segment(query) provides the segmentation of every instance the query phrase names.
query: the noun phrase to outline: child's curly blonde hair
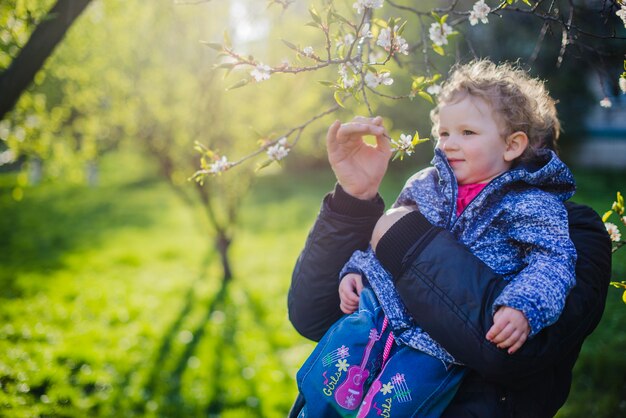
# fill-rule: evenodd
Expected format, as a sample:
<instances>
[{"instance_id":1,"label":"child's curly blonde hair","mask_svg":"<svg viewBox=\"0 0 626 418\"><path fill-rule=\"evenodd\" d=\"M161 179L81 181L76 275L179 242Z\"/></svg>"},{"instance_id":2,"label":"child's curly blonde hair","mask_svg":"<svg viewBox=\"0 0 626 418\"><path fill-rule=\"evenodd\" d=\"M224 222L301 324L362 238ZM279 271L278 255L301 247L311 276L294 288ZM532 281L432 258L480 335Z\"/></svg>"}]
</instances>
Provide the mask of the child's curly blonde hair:
<instances>
[{"instance_id":1,"label":"child's curly blonde hair","mask_svg":"<svg viewBox=\"0 0 626 418\"><path fill-rule=\"evenodd\" d=\"M487 102L497 114L499 123L504 130L503 139L515 132L522 131L528 136L529 144L518 160L530 163L538 157L538 150L547 149L557 150L556 143L560 133L560 127L554 99L550 96L541 80L531 77L528 73L517 66L506 63L497 65L487 59L480 59L466 64L454 66L448 79L442 86L437 105L429 114L433 123L432 136L438 138L439 110L442 105L458 102L468 95L481 98Z\"/></svg>"}]
</instances>

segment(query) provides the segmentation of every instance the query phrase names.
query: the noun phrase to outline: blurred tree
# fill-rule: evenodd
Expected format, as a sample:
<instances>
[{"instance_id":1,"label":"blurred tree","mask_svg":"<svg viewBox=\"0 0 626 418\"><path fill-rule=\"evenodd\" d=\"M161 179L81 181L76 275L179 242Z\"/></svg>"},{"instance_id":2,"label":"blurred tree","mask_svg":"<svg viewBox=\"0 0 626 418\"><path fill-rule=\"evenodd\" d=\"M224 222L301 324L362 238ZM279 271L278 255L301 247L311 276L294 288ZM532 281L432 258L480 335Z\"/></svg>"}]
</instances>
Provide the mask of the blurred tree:
<instances>
[{"instance_id":1,"label":"blurred tree","mask_svg":"<svg viewBox=\"0 0 626 418\"><path fill-rule=\"evenodd\" d=\"M66 32L76 19L82 12L91 0L58 0L54 6L42 17L31 34L27 43L20 49L18 54L11 62L10 66L0 74L0 121L6 113L12 109L19 97L32 81L35 75L41 68L56 46L63 38ZM9 29L13 29L17 20L21 17L15 0L5 2L2 12L7 12L12 6L14 11L13 23ZM26 8L26 21L33 19ZM10 16L8 12L5 16Z\"/></svg>"},{"instance_id":2,"label":"blurred tree","mask_svg":"<svg viewBox=\"0 0 626 418\"><path fill-rule=\"evenodd\" d=\"M237 90L226 93L220 76L211 69L216 63L216 53L198 42L222 35L225 22L233 21L233 40L239 46L262 47L270 31L271 15L264 24L250 16L239 16L237 7L229 4L190 7L165 0L143 4L128 4L122 1L94 1L35 78L33 86L23 94L15 107L0 124L0 147L5 147L26 166L42 161L44 175L79 181L86 177L83 169L86 163L92 172L102 154L120 147L138 147L157 164L159 173L188 202L202 204L210 232L222 260L224 280L229 280L233 274L228 252L235 233L239 209L254 176L252 167L243 168L236 176L215 177L201 184L187 181L197 163L198 153L194 149L195 142L231 155L258 149L258 144L276 136L275 131L279 126L298 124L300 119L319 110L319 94L304 95L286 85L268 83L258 90ZM19 198L27 179L20 175L13 197ZM45 17L46 3L40 0L38 14ZM274 17L279 27L282 16L277 10ZM34 10L24 9L23 16L35 14ZM11 62L11 56L4 56L5 65ZM269 57L274 51L265 50Z\"/></svg>"}]
</instances>

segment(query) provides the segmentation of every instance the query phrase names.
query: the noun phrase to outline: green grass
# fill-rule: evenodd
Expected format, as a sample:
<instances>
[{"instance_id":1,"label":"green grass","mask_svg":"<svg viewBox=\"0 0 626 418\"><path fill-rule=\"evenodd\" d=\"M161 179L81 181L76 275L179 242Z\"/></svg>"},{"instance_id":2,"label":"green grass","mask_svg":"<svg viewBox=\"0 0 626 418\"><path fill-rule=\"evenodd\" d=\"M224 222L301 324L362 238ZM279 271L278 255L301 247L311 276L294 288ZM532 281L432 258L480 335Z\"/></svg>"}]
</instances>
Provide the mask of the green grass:
<instances>
[{"instance_id":1,"label":"green grass","mask_svg":"<svg viewBox=\"0 0 626 418\"><path fill-rule=\"evenodd\" d=\"M150 417L195 416L248 417L284 417L296 393L294 374L313 347L312 343L297 335L287 320L286 297L291 271L324 195L334 185L330 171L260 177L242 206L241 223L231 250L235 278L226 290L221 286L221 271L205 222L166 185L153 176L150 167L131 155L115 155L104 161L100 187L60 184L47 184L25 189L23 201L17 203L11 196L13 175L0 174L0 416L23 417L145 416ZM584 347L575 372L574 390L559 417L612 417L626 414L626 306L621 301L621 292L611 289L604 319ZM580 173L578 199L601 212L607 209L621 185L618 173ZM405 174L396 174L384 185L383 193L389 204L403 183ZM615 275L626 279L626 249L615 262Z\"/></svg>"}]
</instances>

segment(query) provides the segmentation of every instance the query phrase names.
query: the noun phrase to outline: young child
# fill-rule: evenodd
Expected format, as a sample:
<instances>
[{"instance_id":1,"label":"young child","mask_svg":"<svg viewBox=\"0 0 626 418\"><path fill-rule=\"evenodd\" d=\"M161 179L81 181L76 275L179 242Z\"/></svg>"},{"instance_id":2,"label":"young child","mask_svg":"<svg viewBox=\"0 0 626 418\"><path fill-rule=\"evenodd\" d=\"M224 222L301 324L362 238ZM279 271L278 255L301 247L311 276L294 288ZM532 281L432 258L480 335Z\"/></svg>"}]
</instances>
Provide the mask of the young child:
<instances>
[{"instance_id":1,"label":"young child","mask_svg":"<svg viewBox=\"0 0 626 418\"><path fill-rule=\"evenodd\" d=\"M383 234L398 217L416 208L434 225L449 230L478 257L508 283L494 305L494 324L485 337L513 354L526 340L557 320L564 305L567 294L574 285L575 250L569 238L567 216L562 202L572 196L575 188L572 174L553 151L560 127L554 103L541 82L528 76L525 72L509 65L499 65L483 60L457 67L442 88L437 106L431 113L433 136L438 139L432 166L415 174L406 184L392 210L382 217L374 231L374 236ZM401 272L384 270L371 247L366 251L356 251L342 271L339 291L343 313L376 309L363 306L372 299L359 297L372 289L392 331L388 340L398 341L383 359L379 372L361 404L358 416L376 416L385 404L390 416L439 416L461 383L463 369L451 355L419 327L419 318L409 317L394 287L392 275ZM463 278L459 276L458 285L463 287ZM363 278L368 283L363 291Z\"/></svg>"}]
</instances>

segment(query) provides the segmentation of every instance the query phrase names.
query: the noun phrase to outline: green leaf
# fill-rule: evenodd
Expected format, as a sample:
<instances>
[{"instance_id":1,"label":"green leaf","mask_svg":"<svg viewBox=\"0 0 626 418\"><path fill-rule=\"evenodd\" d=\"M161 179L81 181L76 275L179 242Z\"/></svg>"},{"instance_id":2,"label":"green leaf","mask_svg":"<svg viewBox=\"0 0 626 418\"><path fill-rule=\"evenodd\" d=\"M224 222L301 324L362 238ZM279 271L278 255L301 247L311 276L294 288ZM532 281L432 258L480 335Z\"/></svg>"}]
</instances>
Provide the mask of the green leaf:
<instances>
[{"instance_id":1,"label":"green leaf","mask_svg":"<svg viewBox=\"0 0 626 418\"><path fill-rule=\"evenodd\" d=\"M440 55L443 56L445 55L444 49L441 46L434 44L433 43L432 47L435 52Z\"/></svg>"},{"instance_id":2,"label":"green leaf","mask_svg":"<svg viewBox=\"0 0 626 418\"><path fill-rule=\"evenodd\" d=\"M373 18L372 20L372 24L374 24L378 26L383 28L387 28L388 26L387 21L384 20L379 18Z\"/></svg>"},{"instance_id":3,"label":"green leaf","mask_svg":"<svg viewBox=\"0 0 626 418\"><path fill-rule=\"evenodd\" d=\"M334 99L336 102L340 107L345 108L345 106L343 103L340 91L335 91L334 94Z\"/></svg>"},{"instance_id":4,"label":"green leaf","mask_svg":"<svg viewBox=\"0 0 626 418\"><path fill-rule=\"evenodd\" d=\"M223 62L225 63L215 64L213 68L217 69L222 68L228 69L232 69L235 67L235 63L227 62Z\"/></svg>"},{"instance_id":5,"label":"green leaf","mask_svg":"<svg viewBox=\"0 0 626 418\"><path fill-rule=\"evenodd\" d=\"M321 24L319 24L315 22L309 22L304 25L307 26L318 28L322 28Z\"/></svg>"},{"instance_id":6,"label":"green leaf","mask_svg":"<svg viewBox=\"0 0 626 418\"><path fill-rule=\"evenodd\" d=\"M397 35L400 36L401 36L405 29L407 22L408 21L406 21L402 23L396 32Z\"/></svg>"},{"instance_id":7,"label":"green leaf","mask_svg":"<svg viewBox=\"0 0 626 418\"><path fill-rule=\"evenodd\" d=\"M428 138L421 138L419 137L419 133L420 132L416 131L413 137L412 144L412 146L415 146L422 143L430 141L430 139Z\"/></svg>"},{"instance_id":8,"label":"green leaf","mask_svg":"<svg viewBox=\"0 0 626 418\"><path fill-rule=\"evenodd\" d=\"M524 3L531 7L532 7L532 5L530 1L528 0L522 0Z\"/></svg>"},{"instance_id":9,"label":"green leaf","mask_svg":"<svg viewBox=\"0 0 626 418\"><path fill-rule=\"evenodd\" d=\"M264 168L265 168L270 165L271 165L274 160L266 160L261 163L259 163L255 169L257 172Z\"/></svg>"},{"instance_id":10,"label":"green leaf","mask_svg":"<svg viewBox=\"0 0 626 418\"><path fill-rule=\"evenodd\" d=\"M602 222L607 222L608 218L610 217L613 212L614 211L610 210L606 212L605 212L602 217Z\"/></svg>"},{"instance_id":11,"label":"green leaf","mask_svg":"<svg viewBox=\"0 0 626 418\"><path fill-rule=\"evenodd\" d=\"M320 25L322 24L322 20L315 8L312 5L309 9L309 12L314 21Z\"/></svg>"},{"instance_id":12,"label":"green leaf","mask_svg":"<svg viewBox=\"0 0 626 418\"><path fill-rule=\"evenodd\" d=\"M299 48L294 44L284 39L281 39L284 44L289 48L296 51L299 51Z\"/></svg>"},{"instance_id":13,"label":"green leaf","mask_svg":"<svg viewBox=\"0 0 626 418\"><path fill-rule=\"evenodd\" d=\"M443 26L443 22L444 24L449 16L448 14L447 14L443 16L442 15L440 22Z\"/></svg>"},{"instance_id":14,"label":"green leaf","mask_svg":"<svg viewBox=\"0 0 626 418\"><path fill-rule=\"evenodd\" d=\"M432 104L434 104L434 102L431 96L427 93L423 91L419 91L418 94L419 96L425 100L426 100Z\"/></svg>"},{"instance_id":15,"label":"green leaf","mask_svg":"<svg viewBox=\"0 0 626 418\"><path fill-rule=\"evenodd\" d=\"M348 24L352 23L347 19L338 13L334 11L332 11L332 13L333 17L334 17L340 21L347 24Z\"/></svg>"},{"instance_id":16,"label":"green leaf","mask_svg":"<svg viewBox=\"0 0 626 418\"><path fill-rule=\"evenodd\" d=\"M244 86L248 84L251 80L249 79L243 79L241 80L228 88L225 90L231 90L239 88Z\"/></svg>"},{"instance_id":17,"label":"green leaf","mask_svg":"<svg viewBox=\"0 0 626 418\"><path fill-rule=\"evenodd\" d=\"M227 48L231 48L232 44L230 37L227 30L225 30L224 33L224 44Z\"/></svg>"},{"instance_id":18,"label":"green leaf","mask_svg":"<svg viewBox=\"0 0 626 418\"><path fill-rule=\"evenodd\" d=\"M318 84L319 83L325 86L330 87L335 87L338 85L334 82L330 81L318 80Z\"/></svg>"},{"instance_id":19,"label":"green leaf","mask_svg":"<svg viewBox=\"0 0 626 418\"><path fill-rule=\"evenodd\" d=\"M223 51L224 48L222 44L218 43L203 41L200 42L212 49L219 51Z\"/></svg>"}]
</instances>

